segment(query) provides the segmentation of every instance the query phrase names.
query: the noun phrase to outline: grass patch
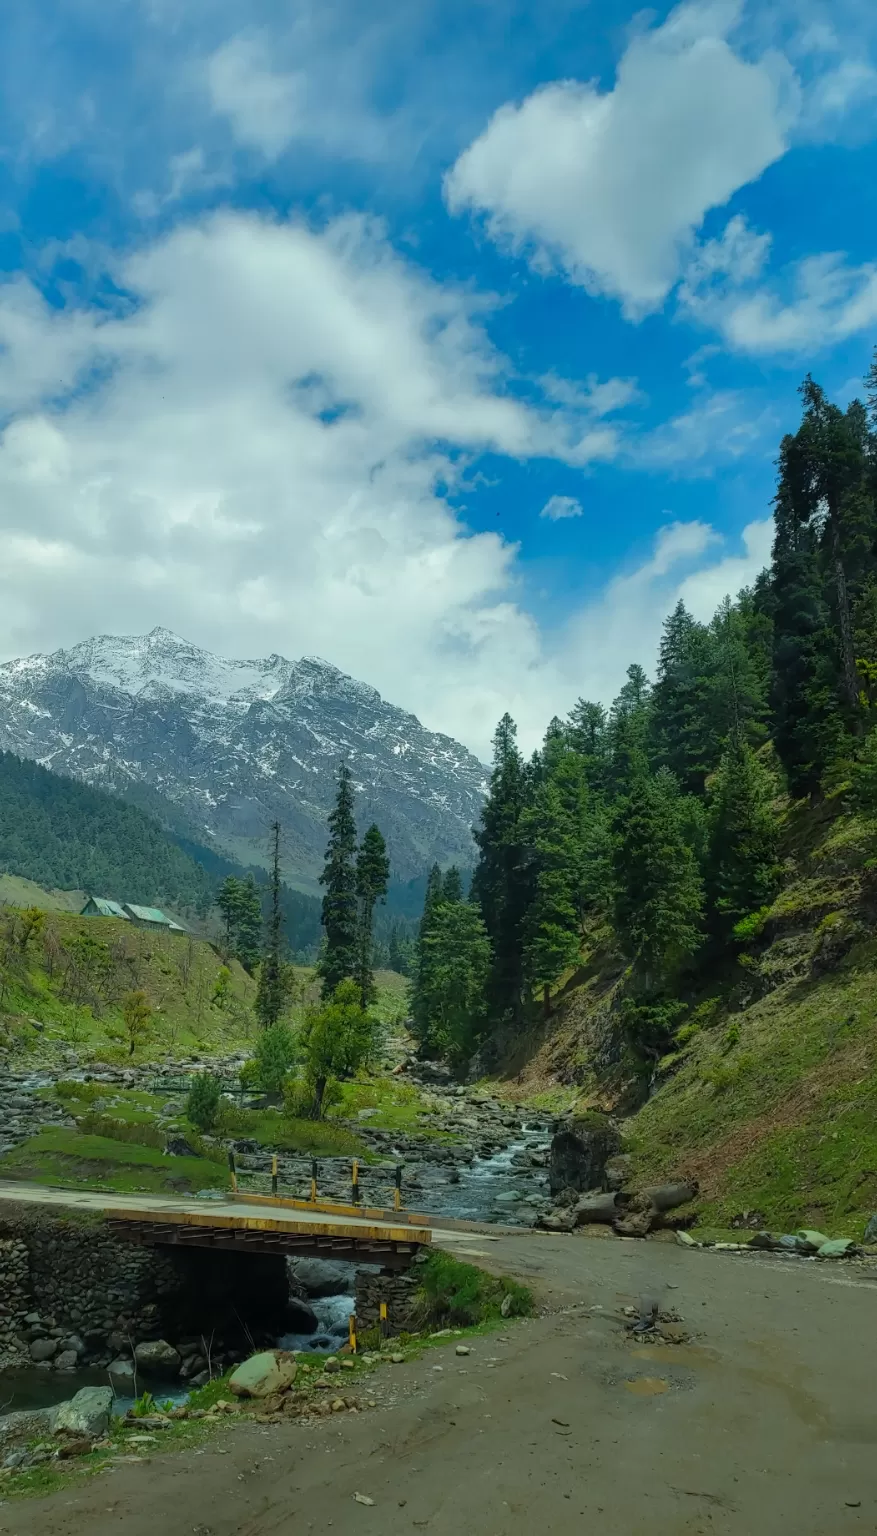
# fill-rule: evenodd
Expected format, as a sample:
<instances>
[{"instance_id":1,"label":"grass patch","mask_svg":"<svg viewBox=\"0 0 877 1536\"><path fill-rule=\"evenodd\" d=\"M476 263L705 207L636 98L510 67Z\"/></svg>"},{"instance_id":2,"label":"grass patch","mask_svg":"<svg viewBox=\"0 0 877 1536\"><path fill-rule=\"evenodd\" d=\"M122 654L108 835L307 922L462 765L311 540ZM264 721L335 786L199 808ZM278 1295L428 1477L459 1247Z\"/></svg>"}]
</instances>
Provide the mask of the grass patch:
<instances>
[{"instance_id":1,"label":"grass patch","mask_svg":"<svg viewBox=\"0 0 877 1536\"><path fill-rule=\"evenodd\" d=\"M228 1176L220 1163L203 1158L169 1157L154 1148L61 1128L47 1128L0 1159L0 1172L5 1178L27 1180L40 1184L123 1192L172 1193L194 1192L202 1188L225 1188Z\"/></svg>"},{"instance_id":2,"label":"grass patch","mask_svg":"<svg viewBox=\"0 0 877 1536\"><path fill-rule=\"evenodd\" d=\"M434 1140L459 1141L459 1137L442 1129L440 1123L433 1123L433 1110L415 1087L392 1078L362 1078L339 1084L341 1098L332 1111L332 1119L354 1119L363 1111L371 1111L365 1118L370 1128L418 1135Z\"/></svg>"},{"instance_id":3,"label":"grass patch","mask_svg":"<svg viewBox=\"0 0 877 1536\"><path fill-rule=\"evenodd\" d=\"M533 1309L533 1298L528 1288L507 1277L495 1277L440 1250L431 1253L420 1271L420 1292L424 1324L439 1327L458 1325L468 1327L481 1325L505 1317L530 1315Z\"/></svg>"},{"instance_id":4,"label":"grass patch","mask_svg":"<svg viewBox=\"0 0 877 1536\"><path fill-rule=\"evenodd\" d=\"M254 1140L264 1147L286 1151L328 1156L348 1156L366 1159L368 1155L363 1143L348 1127L330 1122L290 1118L278 1110L246 1110L224 1103L221 1108L217 1126L217 1133L224 1136ZM186 1129L185 1135L197 1134Z\"/></svg>"}]
</instances>

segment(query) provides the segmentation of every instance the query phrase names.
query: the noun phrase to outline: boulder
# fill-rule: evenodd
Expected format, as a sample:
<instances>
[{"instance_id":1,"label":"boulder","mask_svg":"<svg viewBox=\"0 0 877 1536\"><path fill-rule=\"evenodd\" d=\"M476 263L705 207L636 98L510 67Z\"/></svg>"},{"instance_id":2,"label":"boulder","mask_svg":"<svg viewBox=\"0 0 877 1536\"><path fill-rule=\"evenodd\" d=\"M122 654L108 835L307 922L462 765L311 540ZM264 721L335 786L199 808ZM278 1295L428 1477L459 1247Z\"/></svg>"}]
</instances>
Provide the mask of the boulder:
<instances>
[{"instance_id":1,"label":"boulder","mask_svg":"<svg viewBox=\"0 0 877 1536\"><path fill-rule=\"evenodd\" d=\"M55 1369L59 1371L71 1371L75 1369L78 1363L78 1356L75 1350L64 1350L55 1356L54 1363Z\"/></svg>"},{"instance_id":2,"label":"boulder","mask_svg":"<svg viewBox=\"0 0 877 1536\"><path fill-rule=\"evenodd\" d=\"M570 1209L562 1212L550 1212L541 1214L537 1219L535 1225L544 1231L569 1233L573 1231L575 1224L574 1212Z\"/></svg>"},{"instance_id":3,"label":"boulder","mask_svg":"<svg viewBox=\"0 0 877 1536\"><path fill-rule=\"evenodd\" d=\"M118 1358L110 1363L107 1369L111 1386L117 1395L126 1397L135 1395L136 1378L134 1365L130 1359Z\"/></svg>"},{"instance_id":4,"label":"boulder","mask_svg":"<svg viewBox=\"0 0 877 1536\"><path fill-rule=\"evenodd\" d=\"M864 1243L873 1243L877 1242L877 1212L869 1218L862 1239Z\"/></svg>"},{"instance_id":5,"label":"boulder","mask_svg":"<svg viewBox=\"0 0 877 1536\"><path fill-rule=\"evenodd\" d=\"M193 1158L198 1155L185 1137L177 1134L167 1135L165 1149L166 1154L172 1156Z\"/></svg>"},{"instance_id":6,"label":"boulder","mask_svg":"<svg viewBox=\"0 0 877 1536\"><path fill-rule=\"evenodd\" d=\"M608 1160L618 1155L622 1145L620 1135L607 1116L591 1113L573 1120L553 1137L549 1155L549 1182L552 1195L568 1187L580 1193L602 1189L606 1182L606 1165Z\"/></svg>"},{"instance_id":7,"label":"boulder","mask_svg":"<svg viewBox=\"0 0 877 1536\"><path fill-rule=\"evenodd\" d=\"M293 1277L310 1297L318 1298L352 1293L354 1289L356 1266L342 1262L314 1259L298 1259L291 1261L290 1266Z\"/></svg>"},{"instance_id":8,"label":"boulder","mask_svg":"<svg viewBox=\"0 0 877 1536\"><path fill-rule=\"evenodd\" d=\"M78 1357L86 1352L86 1346L82 1338L74 1334L61 1341L61 1347L63 1351L74 1351Z\"/></svg>"},{"instance_id":9,"label":"boulder","mask_svg":"<svg viewBox=\"0 0 877 1536\"><path fill-rule=\"evenodd\" d=\"M660 1212L668 1211L695 1199L698 1193L698 1184L693 1181L681 1181L658 1186L650 1187L642 1191L643 1198L649 1201L654 1210Z\"/></svg>"},{"instance_id":10,"label":"boulder","mask_svg":"<svg viewBox=\"0 0 877 1536\"><path fill-rule=\"evenodd\" d=\"M297 1297L291 1297L287 1303L286 1318L287 1329L289 1332L309 1335L315 1333L319 1327L319 1321L313 1309L308 1303Z\"/></svg>"},{"instance_id":11,"label":"boulder","mask_svg":"<svg viewBox=\"0 0 877 1536\"><path fill-rule=\"evenodd\" d=\"M58 1339L37 1338L30 1345L31 1359L36 1363L50 1361L58 1351Z\"/></svg>"},{"instance_id":12,"label":"boulder","mask_svg":"<svg viewBox=\"0 0 877 1536\"><path fill-rule=\"evenodd\" d=\"M55 1421L54 1434L65 1433L95 1439L101 1438L108 1430L113 1398L112 1390L108 1387L88 1387L82 1389L69 1401L59 1407Z\"/></svg>"},{"instance_id":13,"label":"boulder","mask_svg":"<svg viewBox=\"0 0 877 1536\"><path fill-rule=\"evenodd\" d=\"M162 1377L173 1377L179 1374L182 1359L176 1349L164 1340L140 1342L135 1349L135 1358L137 1366L144 1374Z\"/></svg>"},{"instance_id":14,"label":"boulder","mask_svg":"<svg viewBox=\"0 0 877 1536\"><path fill-rule=\"evenodd\" d=\"M229 1388L237 1396L263 1398L285 1391L294 1382L297 1368L294 1356L287 1351L273 1350L254 1355L237 1367L229 1379Z\"/></svg>"}]
</instances>

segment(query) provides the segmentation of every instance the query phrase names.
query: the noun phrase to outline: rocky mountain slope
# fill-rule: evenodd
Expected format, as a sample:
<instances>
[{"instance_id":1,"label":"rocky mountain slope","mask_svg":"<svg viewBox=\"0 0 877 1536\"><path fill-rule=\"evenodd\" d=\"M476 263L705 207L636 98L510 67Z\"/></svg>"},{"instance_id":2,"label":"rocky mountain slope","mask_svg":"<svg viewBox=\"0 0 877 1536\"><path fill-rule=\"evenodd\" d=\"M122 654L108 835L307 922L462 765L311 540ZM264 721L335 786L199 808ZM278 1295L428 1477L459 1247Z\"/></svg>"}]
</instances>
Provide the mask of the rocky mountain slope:
<instances>
[{"instance_id":1,"label":"rocky mountain slope","mask_svg":"<svg viewBox=\"0 0 877 1536\"><path fill-rule=\"evenodd\" d=\"M771 906L760 913L734 959L701 975L687 997L671 1052L647 1066L630 1050L617 1000L623 965L596 931L585 948L580 969L569 977L550 1020L507 1054L505 1091L546 1108L602 1109L618 1115L635 1175L642 1184L680 1176L699 1182L699 1223L706 1227L818 1228L831 1234L859 1236L877 1208L877 878L874 858L875 828L846 811L841 793L814 807L800 801L783 815L784 886Z\"/></svg>"},{"instance_id":2,"label":"rocky mountain slope","mask_svg":"<svg viewBox=\"0 0 877 1536\"><path fill-rule=\"evenodd\" d=\"M19 659L0 666L0 747L130 799L165 817L179 829L246 862L264 860L269 823L277 817L284 825L287 871L308 885L320 868L337 764L346 758L354 774L360 823L378 820L389 844L394 876L404 880L420 873L430 861L472 863L471 828L478 816L486 775L483 765L455 740L426 730L415 717L385 702L376 691L317 658L230 660L203 651L164 629L139 637L99 636L65 651Z\"/></svg>"}]
</instances>

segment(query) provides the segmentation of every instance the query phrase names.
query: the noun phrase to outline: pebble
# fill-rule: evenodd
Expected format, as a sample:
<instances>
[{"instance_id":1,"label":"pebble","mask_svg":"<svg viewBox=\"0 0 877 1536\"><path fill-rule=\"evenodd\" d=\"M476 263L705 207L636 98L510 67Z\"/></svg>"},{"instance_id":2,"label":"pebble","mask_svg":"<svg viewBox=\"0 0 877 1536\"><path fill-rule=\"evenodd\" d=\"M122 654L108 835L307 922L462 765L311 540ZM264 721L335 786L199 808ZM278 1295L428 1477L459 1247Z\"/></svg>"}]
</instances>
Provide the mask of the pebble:
<instances>
[{"instance_id":1,"label":"pebble","mask_svg":"<svg viewBox=\"0 0 877 1536\"><path fill-rule=\"evenodd\" d=\"M455 1354L459 1357L469 1356L472 1352L469 1346L460 1344L455 1347Z\"/></svg>"}]
</instances>

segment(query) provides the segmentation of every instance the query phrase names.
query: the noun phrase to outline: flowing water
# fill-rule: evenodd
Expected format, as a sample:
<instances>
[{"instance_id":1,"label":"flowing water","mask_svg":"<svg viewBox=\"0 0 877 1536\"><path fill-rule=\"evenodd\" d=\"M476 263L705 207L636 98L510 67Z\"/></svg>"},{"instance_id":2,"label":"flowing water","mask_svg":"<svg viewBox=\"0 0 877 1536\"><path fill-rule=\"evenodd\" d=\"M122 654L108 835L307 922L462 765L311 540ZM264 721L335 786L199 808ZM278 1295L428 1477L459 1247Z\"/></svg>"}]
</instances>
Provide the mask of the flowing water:
<instances>
[{"instance_id":1,"label":"flowing water","mask_svg":"<svg viewBox=\"0 0 877 1536\"><path fill-rule=\"evenodd\" d=\"M353 1295L335 1295L312 1300L310 1304L318 1319L318 1330L312 1334L288 1333L278 1339L279 1347L289 1350L300 1350L331 1354L347 1341L349 1332L349 1318L354 1309L355 1301Z\"/></svg>"}]
</instances>

